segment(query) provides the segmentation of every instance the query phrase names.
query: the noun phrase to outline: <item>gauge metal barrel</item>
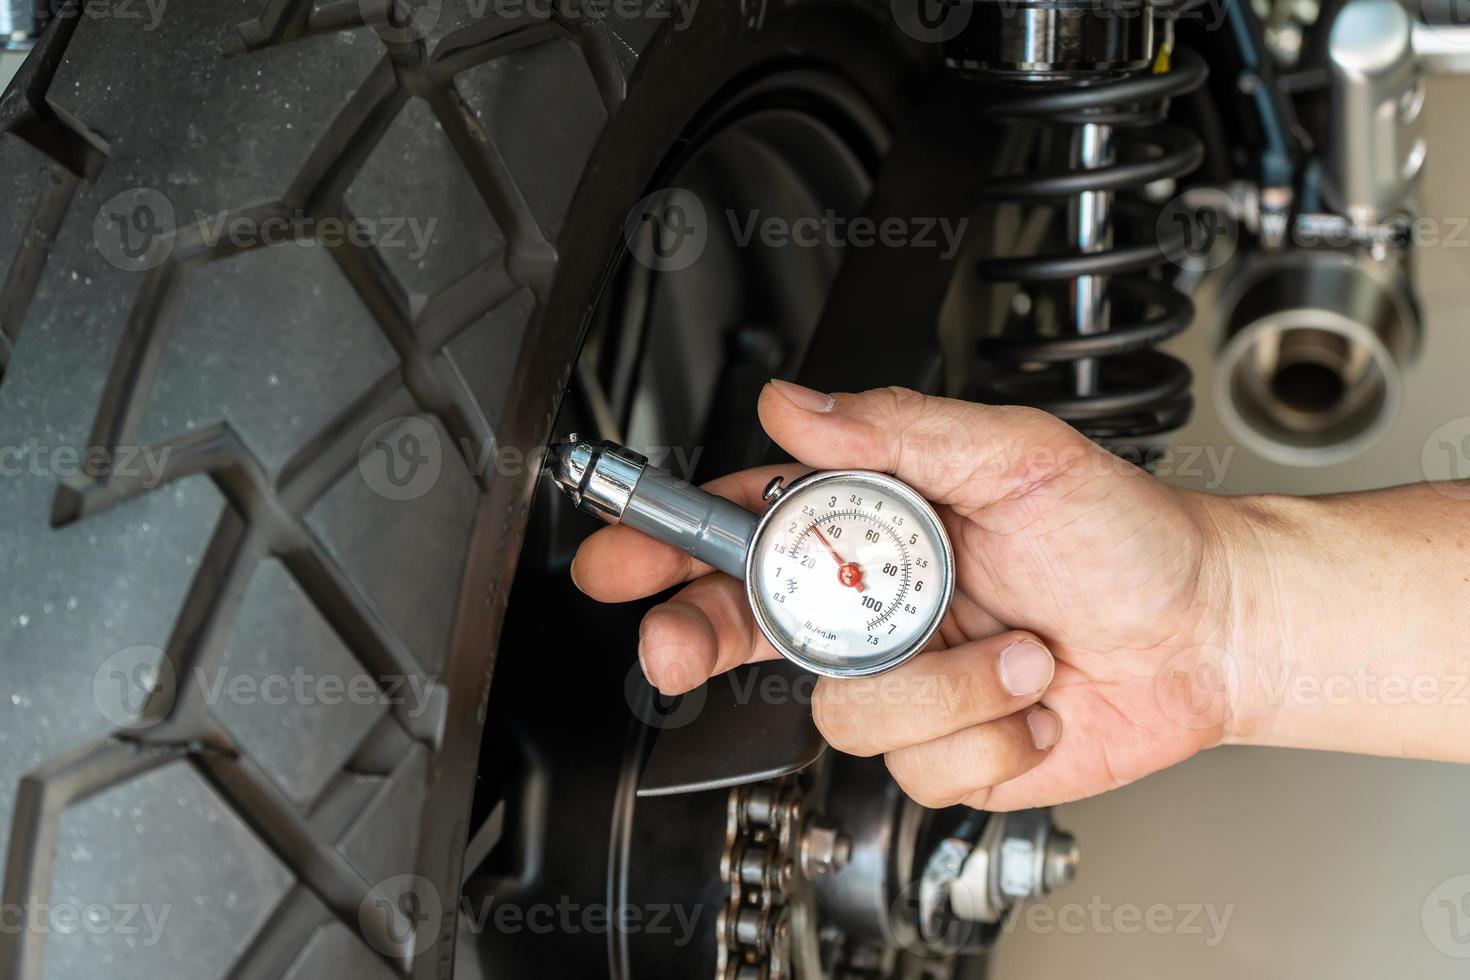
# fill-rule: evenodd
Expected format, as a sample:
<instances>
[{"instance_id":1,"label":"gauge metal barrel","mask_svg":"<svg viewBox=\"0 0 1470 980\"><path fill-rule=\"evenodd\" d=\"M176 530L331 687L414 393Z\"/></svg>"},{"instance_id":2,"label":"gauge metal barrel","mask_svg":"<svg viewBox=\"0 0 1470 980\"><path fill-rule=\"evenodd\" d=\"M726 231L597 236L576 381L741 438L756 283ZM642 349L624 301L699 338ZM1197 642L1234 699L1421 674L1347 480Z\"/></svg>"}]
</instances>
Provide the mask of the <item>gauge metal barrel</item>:
<instances>
[{"instance_id":1,"label":"gauge metal barrel","mask_svg":"<svg viewBox=\"0 0 1470 980\"><path fill-rule=\"evenodd\" d=\"M610 524L623 524L682 550L737 579L744 579L747 553L758 521L757 515L724 498L699 489L648 462L641 454L612 442L583 440L571 434L565 442L552 446L547 466L554 482L580 509Z\"/></svg>"}]
</instances>

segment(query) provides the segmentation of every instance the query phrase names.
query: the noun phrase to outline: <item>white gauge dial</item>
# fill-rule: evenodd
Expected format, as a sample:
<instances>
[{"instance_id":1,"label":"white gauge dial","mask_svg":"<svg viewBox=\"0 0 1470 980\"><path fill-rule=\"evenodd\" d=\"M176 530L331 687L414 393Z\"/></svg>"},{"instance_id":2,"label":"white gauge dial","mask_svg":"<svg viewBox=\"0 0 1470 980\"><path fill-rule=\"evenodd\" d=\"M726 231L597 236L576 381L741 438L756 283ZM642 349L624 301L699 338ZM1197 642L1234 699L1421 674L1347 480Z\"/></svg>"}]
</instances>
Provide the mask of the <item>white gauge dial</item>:
<instances>
[{"instance_id":1,"label":"white gauge dial","mask_svg":"<svg viewBox=\"0 0 1470 980\"><path fill-rule=\"evenodd\" d=\"M747 562L747 592L758 623L772 645L786 657L818 673L839 676L861 676L887 670L918 652L934 633L947 610L953 590L953 557L947 534L931 506L903 483L885 474L852 471L819 472L797 480L780 493L755 532Z\"/></svg>"}]
</instances>

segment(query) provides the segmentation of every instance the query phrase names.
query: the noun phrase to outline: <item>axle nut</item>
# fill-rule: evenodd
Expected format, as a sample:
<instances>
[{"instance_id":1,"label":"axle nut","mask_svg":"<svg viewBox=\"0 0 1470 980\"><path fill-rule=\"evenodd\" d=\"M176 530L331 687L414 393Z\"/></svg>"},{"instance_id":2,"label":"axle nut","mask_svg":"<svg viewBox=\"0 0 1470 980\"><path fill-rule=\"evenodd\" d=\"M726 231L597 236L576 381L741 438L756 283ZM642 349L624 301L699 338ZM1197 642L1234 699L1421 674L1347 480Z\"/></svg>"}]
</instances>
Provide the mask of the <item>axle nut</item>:
<instances>
[{"instance_id":1,"label":"axle nut","mask_svg":"<svg viewBox=\"0 0 1470 980\"><path fill-rule=\"evenodd\" d=\"M849 835L815 820L807 824L802 837L800 851L800 870L806 878L811 879L836 873L848 864L851 858L852 844Z\"/></svg>"}]
</instances>

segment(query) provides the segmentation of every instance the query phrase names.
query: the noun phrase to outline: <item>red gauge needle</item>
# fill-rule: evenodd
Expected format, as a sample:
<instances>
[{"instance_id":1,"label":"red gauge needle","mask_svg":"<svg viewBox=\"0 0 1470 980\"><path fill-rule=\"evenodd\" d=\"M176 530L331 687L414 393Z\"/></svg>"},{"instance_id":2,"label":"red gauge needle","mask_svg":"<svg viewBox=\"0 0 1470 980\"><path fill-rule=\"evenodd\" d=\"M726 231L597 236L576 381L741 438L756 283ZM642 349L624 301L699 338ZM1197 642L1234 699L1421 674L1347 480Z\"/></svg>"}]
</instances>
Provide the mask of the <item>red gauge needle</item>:
<instances>
[{"instance_id":1,"label":"red gauge needle","mask_svg":"<svg viewBox=\"0 0 1470 980\"><path fill-rule=\"evenodd\" d=\"M853 588L861 594L864 590L861 570L857 564L845 562L817 526L813 525L812 530L838 564L838 577L841 584Z\"/></svg>"}]
</instances>

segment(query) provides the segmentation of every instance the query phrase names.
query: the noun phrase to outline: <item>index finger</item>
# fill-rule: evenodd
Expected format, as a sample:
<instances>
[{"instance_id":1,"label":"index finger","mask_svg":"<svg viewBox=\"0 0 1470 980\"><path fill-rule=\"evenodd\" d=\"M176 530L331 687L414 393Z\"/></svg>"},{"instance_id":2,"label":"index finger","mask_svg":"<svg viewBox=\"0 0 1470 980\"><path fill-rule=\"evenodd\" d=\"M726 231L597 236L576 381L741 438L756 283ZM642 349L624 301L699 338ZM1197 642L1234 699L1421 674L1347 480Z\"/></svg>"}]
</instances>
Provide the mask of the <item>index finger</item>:
<instances>
[{"instance_id":1,"label":"index finger","mask_svg":"<svg viewBox=\"0 0 1470 980\"><path fill-rule=\"evenodd\" d=\"M901 388L876 389L857 393L825 394L775 379L761 391L757 410L767 434L793 457L818 469L868 469L897 475L933 503L952 506L964 516L999 501L1026 495L1071 470L1079 481L1088 479L1095 468L1078 465L1092 458L1112 466L1112 457L1058 418L1031 408L980 404L925 395Z\"/></svg>"},{"instance_id":2,"label":"index finger","mask_svg":"<svg viewBox=\"0 0 1470 980\"><path fill-rule=\"evenodd\" d=\"M712 568L683 551L628 527L612 526L598 530L584 540L573 559L571 572L574 583L591 598L606 602L620 602L643 598L711 572ZM773 477L780 476L788 481L810 470L797 464L783 464L754 468L723 476L702 485L706 491L725 497L758 514L766 510L760 494Z\"/></svg>"}]
</instances>

